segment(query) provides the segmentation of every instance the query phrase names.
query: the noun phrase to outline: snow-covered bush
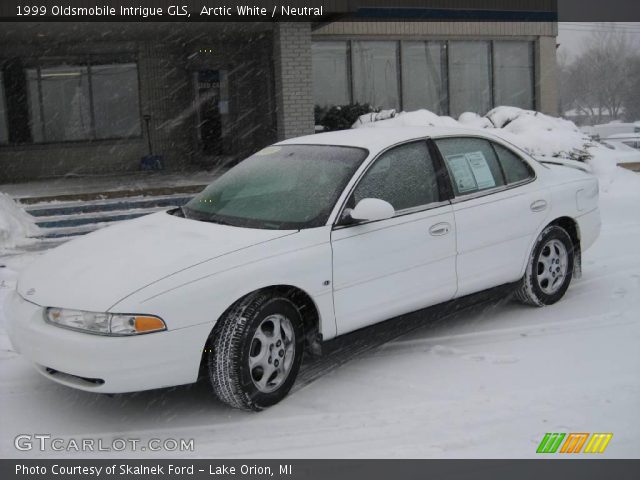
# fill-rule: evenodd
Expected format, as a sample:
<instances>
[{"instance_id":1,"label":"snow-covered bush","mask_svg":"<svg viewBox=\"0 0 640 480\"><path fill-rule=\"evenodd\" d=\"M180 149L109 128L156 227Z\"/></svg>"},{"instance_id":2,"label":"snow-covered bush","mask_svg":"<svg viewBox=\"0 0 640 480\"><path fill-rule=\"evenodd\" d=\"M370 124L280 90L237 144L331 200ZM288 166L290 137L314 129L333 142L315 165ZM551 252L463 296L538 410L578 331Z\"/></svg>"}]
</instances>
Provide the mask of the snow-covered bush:
<instances>
[{"instance_id":1,"label":"snow-covered bush","mask_svg":"<svg viewBox=\"0 0 640 480\"><path fill-rule=\"evenodd\" d=\"M11 197L3 193L0 193L0 251L33 242L29 237L36 236L39 232L39 228L34 222L32 217L14 203Z\"/></svg>"},{"instance_id":2,"label":"snow-covered bush","mask_svg":"<svg viewBox=\"0 0 640 480\"><path fill-rule=\"evenodd\" d=\"M574 160L585 161L591 158L590 149L595 146L588 136L580 131L573 122L543 114L539 112L512 107L501 106L495 108L482 117L474 113L465 112L456 120L447 116L440 116L425 109L409 112L400 112L390 119L375 121L366 121L366 117L360 117L351 128L376 128L410 126L457 127L471 129L485 129L535 156L568 158Z\"/></svg>"},{"instance_id":3,"label":"snow-covered bush","mask_svg":"<svg viewBox=\"0 0 640 480\"><path fill-rule=\"evenodd\" d=\"M375 111L369 104L362 104L357 103L340 106L322 107L316 104L314 113L316 126L323 126L322 131L331 131L347 129L358 120L360 116Z\"/></svg>"}]
</instances>

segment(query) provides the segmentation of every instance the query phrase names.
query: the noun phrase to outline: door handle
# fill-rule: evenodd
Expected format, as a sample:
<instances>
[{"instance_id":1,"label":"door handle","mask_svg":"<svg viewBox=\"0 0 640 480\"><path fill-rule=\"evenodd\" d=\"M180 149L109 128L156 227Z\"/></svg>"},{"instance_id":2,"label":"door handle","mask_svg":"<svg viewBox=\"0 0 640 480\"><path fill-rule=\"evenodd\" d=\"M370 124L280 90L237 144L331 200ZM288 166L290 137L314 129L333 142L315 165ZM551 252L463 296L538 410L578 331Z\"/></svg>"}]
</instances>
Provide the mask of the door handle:
<instances>
[{"instance_id":1,"label":"door handle","mask_svg":"<svg viewBox=\"0 0 640 480\"><path fill-rule=\"evenodd\" d=\"M547 206L547 202L544 200L537 200L533 202L532 202L530 206L531 211L535 212L539 212L545 210Z\"/></svg>"},{"instance_id":2,"label":"door handle","mask_svg":"<svg viewBox=\"0 0 640 480\"><path fill-rule=\"evenodd\" d=\"M430 227L429 231L430 235L435 236L442 236L448 234L450 230L451 226L449 223L443 222L442 223L438 223Z\"/></svg>"}]
</instances>

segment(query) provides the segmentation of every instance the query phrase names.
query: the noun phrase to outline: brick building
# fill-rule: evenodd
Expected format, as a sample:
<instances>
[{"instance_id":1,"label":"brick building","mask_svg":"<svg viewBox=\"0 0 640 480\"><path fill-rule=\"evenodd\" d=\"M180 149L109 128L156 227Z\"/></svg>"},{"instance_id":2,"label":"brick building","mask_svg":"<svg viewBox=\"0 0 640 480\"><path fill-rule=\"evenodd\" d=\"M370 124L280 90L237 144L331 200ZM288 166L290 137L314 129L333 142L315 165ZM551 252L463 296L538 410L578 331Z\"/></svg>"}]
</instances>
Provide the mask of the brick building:
<instances>
[{"instance_id":1,"label":"brick building","mask_svg":"<svg viewBox=\"0 0 640 480\"><path fill-rule=\"evenodd\" d=\"M137 170L150 145L153 153L163 155L165 169L171 171L208 167L243 156L279 139L314 133L314 107L357 102L401 110L424 108L454 117L467 110L482 114L495 105L514 105L555 114L557 103L555 44L557 25L554 21L362 21L343 21L262 23L39 23L7 24L0 38L0 183L73 174L102 174ZM521 0L522 8L547 10L556 2Z\"/></svg>"}]
</instances>

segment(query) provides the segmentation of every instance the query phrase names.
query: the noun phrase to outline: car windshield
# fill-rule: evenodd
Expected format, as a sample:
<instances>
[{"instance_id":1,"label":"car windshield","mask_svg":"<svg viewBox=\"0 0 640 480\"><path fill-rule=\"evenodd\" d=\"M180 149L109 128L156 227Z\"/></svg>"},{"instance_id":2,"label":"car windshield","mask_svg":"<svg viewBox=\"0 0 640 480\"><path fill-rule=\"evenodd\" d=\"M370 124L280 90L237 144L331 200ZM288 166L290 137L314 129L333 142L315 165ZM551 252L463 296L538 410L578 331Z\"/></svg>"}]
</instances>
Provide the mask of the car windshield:
<instances>
[{"instance_id":1,"label":"car windshield","mask_svg":"<svg viewBox=\"0 0 640 480\"><path fill-rule=\"evenodd\" d=\"M243 227L267 229L301 229L324 225L338 197L367 154L366 150L352 147L311 145L284 145L268 147L251 156L224 174L182 208L185 218Z\"/></svg>"}]
</instances>

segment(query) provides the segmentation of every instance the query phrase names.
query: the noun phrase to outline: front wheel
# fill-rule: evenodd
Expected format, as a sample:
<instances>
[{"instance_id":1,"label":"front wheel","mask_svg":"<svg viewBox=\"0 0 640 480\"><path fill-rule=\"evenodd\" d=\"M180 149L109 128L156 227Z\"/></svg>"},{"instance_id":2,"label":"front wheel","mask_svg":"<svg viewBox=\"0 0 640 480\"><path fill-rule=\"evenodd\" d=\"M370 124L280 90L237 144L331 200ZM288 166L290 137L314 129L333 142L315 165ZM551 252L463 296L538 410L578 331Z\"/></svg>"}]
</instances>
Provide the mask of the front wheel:
<instances>
[{"instance_id":1,"label":"front wheel","mask_svg":"<svg viewBox=\"0 0 640 480\"><path fill-rule=\"evenodd\" d=\"M552 225L545 228L538 238L529 259L525 274L516 293L516 298L524 303L536 306L544 306L554 304L563 297L568 288L572 278L575 258L574 246L571 237L564 229L556 225Z\"/></svg>"},{"instance_id":2,"label":"front wheel","mask_svg":"<svg viewBox=\"0 0 640 480\"><path fill-rule=\"evenodd\" d=\"M286 297L268 292L257 292L246 297L233 306L219 321L214 330L208 353L209 376L215 393L222 401L236 408L259 411L278 402L287 395L294 382L301 364L304 346L301 316L294 303Z\"/></svg>"}]
</instances>

